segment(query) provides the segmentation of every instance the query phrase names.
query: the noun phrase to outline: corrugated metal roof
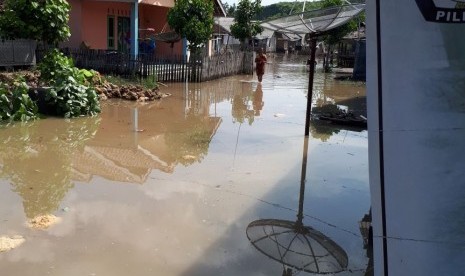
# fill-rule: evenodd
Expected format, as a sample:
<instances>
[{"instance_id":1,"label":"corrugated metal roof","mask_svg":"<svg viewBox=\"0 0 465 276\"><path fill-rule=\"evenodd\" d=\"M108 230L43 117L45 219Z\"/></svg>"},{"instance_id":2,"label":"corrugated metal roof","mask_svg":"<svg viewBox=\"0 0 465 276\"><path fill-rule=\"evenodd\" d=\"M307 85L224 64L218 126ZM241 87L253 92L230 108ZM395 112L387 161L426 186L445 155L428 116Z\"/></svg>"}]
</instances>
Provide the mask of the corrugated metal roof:
<instances>
[{"instance_id":1,"label":"corrugated metal roof","mask_svg":"<svg viewBox=\"0 0 465 276\"><path fill-rule=\"evenodd\" d=\"M365 9L365 4L359 4L355 5L348 5L338 6L322 9L309 11L295 14L263 22L261 24L264 28L287 34L298 34L321 33L340 26L344 24Z\"/></svg>"},{"instance_id":2,"label":"corrugated metal roof","mask_svg":"<svg viewBox=\"0 0 465 276\"><path fill-rule=\"evenodd\" d=\"M215 17L214 19L214 23L219 26L221 27L229 33L231 33L231 26L234 22L234 18L232 17Z\"/></svg>"}]
</instances>

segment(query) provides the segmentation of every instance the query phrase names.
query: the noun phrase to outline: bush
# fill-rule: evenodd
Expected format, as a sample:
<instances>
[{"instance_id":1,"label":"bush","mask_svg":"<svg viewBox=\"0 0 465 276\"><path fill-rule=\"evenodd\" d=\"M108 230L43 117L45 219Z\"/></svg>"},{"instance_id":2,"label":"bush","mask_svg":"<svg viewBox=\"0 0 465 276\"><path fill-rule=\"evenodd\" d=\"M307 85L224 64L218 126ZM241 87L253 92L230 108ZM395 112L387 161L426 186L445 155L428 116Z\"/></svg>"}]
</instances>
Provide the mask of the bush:
<instances>
[{"instance_id":1,"label":"bush","mask_svg":"<svg viewBox=\"0 0 465 276\"><path fill-rule=\"evenodd\" d=\"M66 117L67 118L88 115L94 115L100 112L99 98L93 86L100 78L96 72L78 68L73 65L72 59L68 58L56 49L54 49L47 54L42 62L39 66L39 70L41 74L41 81L49 84L52 88L47 92L46 101L50 104L54 105L57 115Z\"/></svg>"},{"instance_id":2,"label":"bush","mask_svg":"<svg viewBox=\"0 0 465 276\"><path fill-rule=\"evenodd\" d=\"M28 90L29 88L25 82L21 80L21 81L15 83L10 93L9 88L4 85L0 86L0 119L4 121L26 121L38 118L38 108L36 103L32 101L28 94Z\"/></svg>"},{"instance_id":3,"label":"bush","mask_svg":"<svg viewBox=\"0 0 465 276\"><path fill-rule=\"evenodd\" d=\"M40 73L40 80L47 83L52 84L54 83L56 75L64 71L74 67L72 59L68 58L61 53L58 49L53 49L46 54L43 59L38 66L38 69Z\"/></svg>"},{"instance_id":4,"label":"bush","mask_svg":"<svg viewBox=\"0 0 465 276\"><path fill-rule=\"evenodd\" d=\"M7 82L3 84L0 83L0 121L25 121L38 118L39 112L50 115L62 116L67 118L83 116L87 115L92 116L100 112L100 105L99 98L94 88L94 84L98 84L102 81L99 74L92 70L79 69L73 66L72 60L66 57L57 50L53 50L48 54L43 63L39 64L40 78L40 86L47 86L39 92L32 93L24 80Z\"/></svg>"},{"instance_id":5,"label":"bush","mask_svg":"<svg viewBox=\"0 0 465 276\"><path fill-rule=\"evenodd\" d=\"M92 116L100 113L100 105L98 95L93 87L86 86L78 82L76 77L71 74L61 78L56 83L56 85L49 90L46 96L46 101L51 104L55 105L57 114L66 118L76 117L88 115Z\"/></svg>"}]
</instances>

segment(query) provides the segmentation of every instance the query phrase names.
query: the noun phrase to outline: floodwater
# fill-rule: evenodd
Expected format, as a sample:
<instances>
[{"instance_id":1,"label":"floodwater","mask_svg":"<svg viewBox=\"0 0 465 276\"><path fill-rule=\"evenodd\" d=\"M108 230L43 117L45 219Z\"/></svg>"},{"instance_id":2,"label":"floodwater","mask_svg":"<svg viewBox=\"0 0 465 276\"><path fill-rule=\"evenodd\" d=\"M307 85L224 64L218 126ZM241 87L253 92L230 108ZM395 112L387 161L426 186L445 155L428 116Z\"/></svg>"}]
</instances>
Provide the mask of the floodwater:
<instances>
[{"instance_id":1,"label":"floodwater","mask_svg":"<svg viewBox=\"0 0 465 276\"><path fill-rule=\"evenodd\" d=\"M304 267L310 271L330 269L329 255L347 256L346 268L340 275L364 275L368 261L359 222L370 209L368 174L367 131L311 122L310 139L304 140L305 115L308 80L304 57L276 56L268 66L261 87L249 76L235 76L199 84L168 84L160 89L173 95L159 101L145 104L113 100L103 103L102 114L98 117L67 120L50 118L27 124L17 124L0 129L0 236L21 235L25 241L18 247L0 254L0 275L6 276L64 275L68 276L185 275L283 275L283 269L290 268L294 274L315 275L295 269ZM334 80L334 74L324 74L317 68L313 105L338 104L364 114L365 85L361 83ZM40 215L55 215L58 219L56 223L44 229L31 228L26 222ZM302 224L317 230L326 246L317 244L311 233L290 236L297 228L299 212ZM306 248L305 234L313 247ZM320 256L312 259L312 250Z\"/></svg>"}]
</instances>

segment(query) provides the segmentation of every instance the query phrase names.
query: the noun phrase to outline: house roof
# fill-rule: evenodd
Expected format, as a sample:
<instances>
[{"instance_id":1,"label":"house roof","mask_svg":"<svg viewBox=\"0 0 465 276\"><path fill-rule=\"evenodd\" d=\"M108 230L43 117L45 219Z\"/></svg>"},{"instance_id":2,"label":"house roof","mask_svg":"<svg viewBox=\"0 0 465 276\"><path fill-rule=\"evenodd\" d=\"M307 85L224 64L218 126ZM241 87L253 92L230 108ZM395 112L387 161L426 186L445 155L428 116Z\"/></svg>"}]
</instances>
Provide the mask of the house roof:
<instances>
[{"instance_id":1,"label":"house roof","mask_svg":"<svg viewBox=\"0 0 465 276\"><path fill-rule=\"evenodd\" d=\"M218 16L225 17L227 14L221 1L222 0L214 0L214 16Z\"/></svg>"},{"instance_id":2,"label":"house roof","mask_svg":"<svg viewBox=\"0 0 465 276\"><path fill-rule=\"evenodd\" d=\"M139 0L139 4L143 4L156 6L167 7L174 7L174 0Z\"/></svg>"},{"instance_id":3,"label":"house roof","mask_svg":"<svg viewBox=\"0 0 465 276\"><path fill-rule=\"evenodd\" d=\"M256 35L255 38L260 39L264 39L272 37L274 35L274 31L269 29L264 29L262 33Z\"/></svg>"},{"instance_id":4,"label":"house roof","mask_svg":"<svg viewBox=\"0 0 465 276\"><path fill-rule=\"evenodd\" d=\"M234 18L232 17L215 17L214 20L215 26L215 31L218 31L217 27L221 28L220 32L225 32L231 34L231 26L234 22ZM274 33L274 31L269 29L264 29L262 33L255 36L255 38L260 39L264 39L272 37Z\"/></svg>"},{"instance_id":5,"label":"house roof","mask_svg":"<svg viewBox=\"0 0 465 276\"><path fill-rule=\"evenodd\" d=\"M225 31L229 33L231 33L231 26L234 22L234 18L232 17L215 17L214 19L214 23L219 26Z\"/></svg>"}]
</instances>

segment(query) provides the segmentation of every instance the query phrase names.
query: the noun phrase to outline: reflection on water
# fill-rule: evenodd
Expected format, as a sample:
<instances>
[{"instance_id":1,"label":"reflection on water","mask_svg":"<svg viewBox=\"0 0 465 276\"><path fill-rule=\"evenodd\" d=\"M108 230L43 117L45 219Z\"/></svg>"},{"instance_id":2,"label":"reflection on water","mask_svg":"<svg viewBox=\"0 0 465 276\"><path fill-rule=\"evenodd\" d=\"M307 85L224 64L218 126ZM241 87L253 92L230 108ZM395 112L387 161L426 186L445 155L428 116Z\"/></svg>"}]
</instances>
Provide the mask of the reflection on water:
<instances>
[{"instance_id":1,"label":"reflection on water","mask_svg":"<svg viewBox=\"0 0 465 276\"><path fill-rule=\"evenodd\" d=\"M243 234L249 222L263 218L269 218L295 222L298 200L302 150L308 77L305 68L306 58L287 57L286 62L279 57L271 57L262 85L258 85L252 76L237 76L199 84L170 84L162 89L173 96L151 103L137 103L114 100L103 102L100 117L75 119L68 121L50 118L24 125L18 124L0 129L0 235L19 234L25 237L25 244L5 254L0 254L0 274L29 276L42 275L70 276L93 275L115 276L136 275L282 275L282 266L258 253ZM309 142L309 155L305 200L302 209L302 225L313 227L339 245L348 255L347 269L341 275L360 275L367 263L358 222L369 209L369 198L367 174L366 131L345 129L332 125L319 125L312 121ZM317 72L313 105L334 104L357 109L348 99L362 99L365 86L347 82L334 81L331 76ZM24 227L24 212L27 218L52 213L61 219L61 223L40 232Z\"/></svg>"},{"instance_id":2,"label":"reflection on water","mask_svg":"<svg viewBox=\"0 0 465 276\"><path fill-rule=\"evenodd\" d=\"M56 211L61 201L73 186L73 181L89 182L96 176L119 182L144 183L153 169L172 174L177 164L186 166L200 162L207 155L210 141L223 120L211 113L211 106L224 101L231 101L233 118L241 123L246 120L252 125L254 117L259 115L263 105L263 93L259 86L254 92L251 83L243 82L221 82L215 85L188 84L186 88L185 99L167 99L163 102L140 104L122 101L109 101L102 104L103 112L99 117L64 120L50 118L26 124L17 124L0 128L0 151L1 177L9 179L13 188L23 199L24 209L27 217L31 218Z\"/></svg>"},{"instance_id":3,"label":"reflection on water","mask_svg":"<svg viewBox=\"0 0 465 276\"><path fill-rule=\"evenodd\" d=\"M0 129L1 136L0 151L0 161L2 165L1 176L10 180L13 190L22 197L25 214L29 218L50 213L56 210L69 189L73 188L72 178L73 174L72 161L74 155L82 150L87 140L93 138L98 128L100 118L86 118L82 119L64 120L48 119L25 124L18 124Z\"/></svg>"},{"instance_id":4,"label":"reflection on water","mask_svg":"<svg viewBox=\"0 0 465 276\"><path fill-rule=\"evenodd\" d=\"M244 83L240 93L233 96L232 103L232 115L236 122L243 123L246 121L250 125L252 125L256 116L260 116L260 112L264 106L263 97L263 93L261 84L258 84L255 91L253 91L249 83Z\"/></svg>"},{"instance_id":5,"label":"reflection on water","mask_svg":"<svg viewBox=\"0 0 465 276\"><path fill-rule=\"evenodd\" d=\"M303 271L315 274L322 274L337 273L346 270L348 265L348 257L344 249L324 234L309 226L303 224L304 213L303 215L304 198L308 155L308 136L304 140L301 176L299 198L299 205L296 222L278 219L262 219L251 222L247 227L246 231L247 237L254 247L263 254L283 265L283 276L290 276L299 272ZM297 270L294 274L291 268Z\"/></svg>"},{"instance_id":6,"label":"reflection on water","mask_svg":"<svg viewBox=\"0 0 465 276\"><path fill-rule=\"evenodd\" d=\"M341 132L341 131L360 132L366 132L366 129L361 127L356 127L341 125L335 125L327 121L315 119L311 121L310 126L310 132L312 137L320 140L323 142L327 142L332 136Z\"/></svg>"}]
</instances>

